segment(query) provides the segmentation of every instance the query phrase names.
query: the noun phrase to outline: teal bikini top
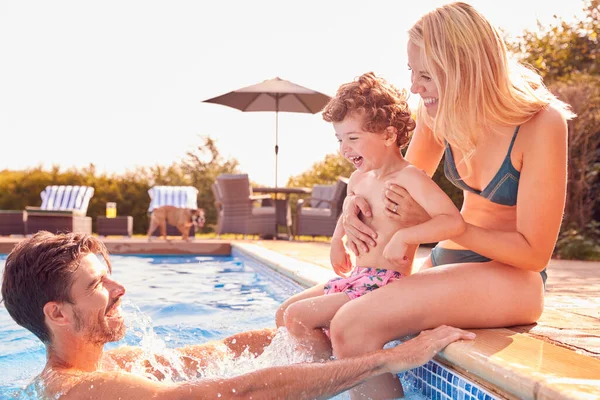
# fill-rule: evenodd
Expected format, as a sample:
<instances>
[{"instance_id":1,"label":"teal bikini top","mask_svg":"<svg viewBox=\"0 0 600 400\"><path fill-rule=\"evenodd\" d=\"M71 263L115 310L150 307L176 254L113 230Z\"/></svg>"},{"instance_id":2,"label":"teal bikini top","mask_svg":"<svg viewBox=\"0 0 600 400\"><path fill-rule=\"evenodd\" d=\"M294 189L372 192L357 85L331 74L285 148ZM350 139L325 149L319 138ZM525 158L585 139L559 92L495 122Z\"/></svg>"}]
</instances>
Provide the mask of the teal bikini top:
<instances>
[{"instance_id":1,"label":"teal bikini top","mask_svg":"<svg viewBox=\"0 0 600 400\"><path fill-rule=\"evenodd\" d=\"M454 158L449 144L446 142L445 152L444 171L447 179L459 188L479 195L495 203L510 206L516 205L520 172L516 170L512 164L510 155L520 126L517 126L509 146L507 155L497 173L487 186L481 191L472 188L464 183L457 170Z\"/></svg>"}]
</instances>

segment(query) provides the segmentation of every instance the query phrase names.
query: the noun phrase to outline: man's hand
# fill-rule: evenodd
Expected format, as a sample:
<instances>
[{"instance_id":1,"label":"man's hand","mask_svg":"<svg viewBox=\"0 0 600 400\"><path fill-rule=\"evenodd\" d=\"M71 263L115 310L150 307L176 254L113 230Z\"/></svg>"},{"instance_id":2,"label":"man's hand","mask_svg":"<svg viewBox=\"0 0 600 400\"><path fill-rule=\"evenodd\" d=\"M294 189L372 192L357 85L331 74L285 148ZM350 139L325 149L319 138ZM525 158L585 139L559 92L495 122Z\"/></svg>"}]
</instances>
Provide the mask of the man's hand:
<instances>
[{"instance_id":1,"label":"man's hand","mask_svg":"<svg viewBox=\"0 0 600 400\"><path fill-rule=\"evenodd\" d=\"M349 253L347 253L343 243L341 240L332 240L330 251L330 260L335 273L339 276L346 277L346 274L352 269L352 265Z\"/></svg>"},{"instance_id":2,"label":"man's hand","mask_svg":"<svg viewBox=\"0 0 600 400\"><path fill-rule=\"evenodd\" d=\"M457 328L446 326L441 326L431 330L427 330L423 331L416 337L388 350L388 354L389 360L387 360L384 367L388 373L398 373L421 366L429 361L449 344L459 340L470 340L476 337L474 333L465 331Z\"/></svg>"},{"instance_id":3,"label":"man's hand","mask_svg":"<svg viewBox=\"0 0 600 400\"><path fill-rule=\"evenodd\" d=\"M342 222L347 238L347 244L350 250L357 256L369 252L369 246L374 247L376 246L377 233L358 218L359 212L368 217L372 216L370 207L368 203L364 198L354 195L348 195L344 201L343 207Z\"/></svg>"}]
</instances>

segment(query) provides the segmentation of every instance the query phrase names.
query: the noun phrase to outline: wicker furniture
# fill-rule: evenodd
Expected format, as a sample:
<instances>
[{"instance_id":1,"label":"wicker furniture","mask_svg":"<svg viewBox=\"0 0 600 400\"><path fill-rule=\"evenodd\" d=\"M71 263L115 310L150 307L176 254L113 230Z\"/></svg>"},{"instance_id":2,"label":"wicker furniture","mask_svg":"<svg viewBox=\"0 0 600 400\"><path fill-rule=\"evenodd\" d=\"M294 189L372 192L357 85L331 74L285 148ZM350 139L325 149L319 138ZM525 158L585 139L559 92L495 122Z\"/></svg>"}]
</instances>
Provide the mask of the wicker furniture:
<instances>
[{"instance_id":1,"label":"wicker furniture","mask_svg":"<svg viewBox=\"0 0 600 400\"><path fill-rule=\"evenodd\" d=\"M312 197L308 199L300 199L297 204L296 211L295 235L322 236L332 236L338 219L341 213L343 204L346 195L348 179L340 177L335 185L316 185L313 189Z\"/></svg>"},{"instance_id":2,"label":"wicker furniture","mask_svg":"<svg viewBox=\"0 0 600 400\"><path fill-rule=\"evenodd\" d=\"M0 235L4 236L13 235L25 235L25 224L24 220L25 216L24 211L20 210L0 210Z\"/></svg>"},{"instance_id":3,"label":"wicker furniture","mask_svg":"<svg viewBox=\"0 0 600 400\"><path fill-rule=\"evenodd\" d=\"M131 237L133 228L133 217L129 216L119 216L112 218L108 218L104 216L99 216L96 220L96 230L98 234L102 236L115 235Z\"/></svg>"},{"instance_id":4,"label":"wicker furniture","mask_svg":"<svg viewBox=\"0 0 600 400\"><path fill-rule=\"evenodd\" d=\"M274 195L275 199L267 199L262 201L262 206L275 206L276 212L276 224L286 226L289 240L293 239L293 229L291 211L289 200L289 195L293 194L302 195L308 195L312 193L312 189L303 187L255 187L251 190L256 193L266 193ZM279 197L283 196L283 198L276 198Z\"/></svg>"},{"instance_id":5,"label":"wicker furniture","mask_svg":"<svg viewBox=\"0 0 600 400\"><path fill-rule=\"evenodd\" d=\"M74 186L68 185L60 186L55 185L48 186L41 192L42 204L40 207L26 207L24 219L25 223L25 234L33 234L41 230L46 230L53 233L68 232L85 233L92 234L92 224L91 217L86 216L89 203L94 194L94 188L86 186Z\"/></svg>"},{"instance_id":6,"label":"wicker furniture","mask_svg":"<svg viewBox=\"0 0 600 400\"><path fill-rule=\"evenodd\" d=\"M212 188L217 206L217 220L216 233L221 234L225 233L252 234L275 237L277 233L276 226L276 212L275 207L269 206L254 206L261 200L270 199L270 195L253 195L247 174L223 174L218 176L215 184Z\"/></svg>"}]
</instances>

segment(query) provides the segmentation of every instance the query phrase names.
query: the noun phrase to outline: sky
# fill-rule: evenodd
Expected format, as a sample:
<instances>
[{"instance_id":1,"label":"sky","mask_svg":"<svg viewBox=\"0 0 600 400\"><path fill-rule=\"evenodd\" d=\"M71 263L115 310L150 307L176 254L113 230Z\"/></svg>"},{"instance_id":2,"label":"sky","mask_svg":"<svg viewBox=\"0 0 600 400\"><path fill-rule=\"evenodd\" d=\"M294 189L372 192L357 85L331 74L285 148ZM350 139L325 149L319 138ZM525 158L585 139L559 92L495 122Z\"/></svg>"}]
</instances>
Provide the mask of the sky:
<instances>
[{"instance_id":1,"label":"sky","mask_svg":"<svg viewBox=\"0 0 600 400\"><path fill-rule=\"evenodd\" d=\"M276 76L332 96L339 85L371 70L401 88L408 88L410 79L406 58L406 32L421 15L448 1L422 0L413 2L401 1L307 0L299 2L276 1L118 0L92 1L0 0L0 169L23 169L40 165L46 167L81 168L93 163L100 173L123 173L139 166L168 165L179 161L200 144L202 135L213 137L222 156L239 160L240 169L259 185L274 185L275 114L270 112L248 113L202 101ZM301 173L338 149L332 127L317 114L279 113L279 185L284 187L289 177ZM548 24L556 14L569 22L582 13L583 1L509 0L485 0L469 2L513 38L527 29L536 30L537 21ZM408 100L413 108L417 103L417 95Z\"/></svg>"}]
</instances>

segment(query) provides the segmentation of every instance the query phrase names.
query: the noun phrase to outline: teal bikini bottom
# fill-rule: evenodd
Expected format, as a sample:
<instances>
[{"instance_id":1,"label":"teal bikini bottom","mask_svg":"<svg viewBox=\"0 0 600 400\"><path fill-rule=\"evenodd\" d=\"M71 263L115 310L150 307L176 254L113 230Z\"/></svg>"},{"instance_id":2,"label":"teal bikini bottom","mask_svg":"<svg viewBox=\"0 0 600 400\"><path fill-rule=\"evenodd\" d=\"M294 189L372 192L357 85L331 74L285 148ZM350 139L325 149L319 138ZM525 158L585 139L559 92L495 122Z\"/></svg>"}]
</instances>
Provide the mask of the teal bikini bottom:
<instances>
[{"instance_id":1,"label":"teal bikini bottom","mask_svg":"<svg viewBox=\"0 0 600 400\"><path fill-rule=\"evenodd\" d=\"M433 266L460 263L480 263L492 261L491 259L469 250L453 249L447 249L437 246L432 249L431 256L431 261ZM547 277L546 269L540 272L545 288L545 284Z\"/></svg>"}]
</instances>

